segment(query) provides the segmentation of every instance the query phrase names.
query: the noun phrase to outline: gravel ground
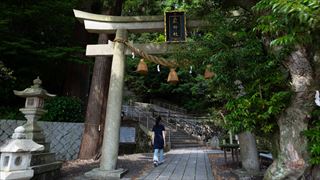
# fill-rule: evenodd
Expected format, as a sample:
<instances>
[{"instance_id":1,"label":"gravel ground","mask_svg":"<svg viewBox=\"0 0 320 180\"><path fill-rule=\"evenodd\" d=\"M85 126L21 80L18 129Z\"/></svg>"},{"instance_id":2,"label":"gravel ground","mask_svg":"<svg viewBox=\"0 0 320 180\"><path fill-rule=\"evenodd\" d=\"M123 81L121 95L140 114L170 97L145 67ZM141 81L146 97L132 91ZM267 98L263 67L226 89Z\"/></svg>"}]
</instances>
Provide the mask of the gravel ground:
<instances>
[{"instance_id":1,"label":"gravel ground","mask_svg":"<svg viewBox=\"0 0 320 180\"><path fill-rule=\"evenodd\" d=\"M209 154L208 156L210 161L213 174L216 180L236 180L237 178L237 176L231 172L231 171L240 167L236 164L238 163L233 163L231 162L225 163L223 154ZM227 158L230 160L230 157Z\"/></svg>"},{"instance_id":2,"label":"gravel ground","mask_svg":"<svg viewBox=\"0 0 320 180\"><path fill-rule=\"evenodd\" d=\"M125 178L135 179L140 176L145 172L149 171L153 167L152 160L152 154L150 153L142 153L144 154L139 154L123 155L118 157L117 166L119 168L129 169L128 170L124 177ZM68 161L64 162L61 171L61 175L60 180L69 180L74 178L75 177L83 175L86 172L91 170L91 169L99 167L99 162L97 159L96 161L92 160L75 160L71 161Z\"/></svg>"},{"instance_id":3,"label":"gravel ground","mask_svg":"<svg viewBox=\"0 0 320 180\"><path fill-rule=\"evenodd\" d=\"M226 163L224 159L224 155L222 154L209 154L208 156L211 164L213 175L215 178L215 180L239 180L238 175L241 174L242 178L242 179L255 180L261 180L263 179L263 175L264 173L272 162L272 160L260 159L260 173L257 175L250 175L245 172L241 167L241 163L233 162L231 160L231 155L228 151L227 156L228 162Z\"/></svg>"}]
</instances>

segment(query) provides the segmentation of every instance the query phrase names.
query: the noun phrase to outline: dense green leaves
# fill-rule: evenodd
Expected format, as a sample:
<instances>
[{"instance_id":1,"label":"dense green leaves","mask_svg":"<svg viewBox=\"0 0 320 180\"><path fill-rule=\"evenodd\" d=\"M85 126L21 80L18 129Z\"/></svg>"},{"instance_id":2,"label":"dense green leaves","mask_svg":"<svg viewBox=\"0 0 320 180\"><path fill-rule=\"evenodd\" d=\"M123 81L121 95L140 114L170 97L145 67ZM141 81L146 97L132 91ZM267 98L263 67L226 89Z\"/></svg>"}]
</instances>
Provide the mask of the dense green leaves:
<instances>
[{"instance_id":1,"label":"dense green leaves","mask_svg":"<svg viewBox=\"0 0 320 180\"><path fill-rule=\"evenodd\" d=\"M57 97L50 99L45 102L45 109L49 111L40 119L44 121L71 122L83 122L84 118L83 113L84 112L83 108L83 104L80 99L73 97Z\"/></svg>"},{"instance_id":2,"label":"dense green leaves","mask_svg":"<svg viewBox=\"0 0 320 180\"><path fill-rule=\"evenodd\" d=\"M128 58L127 63L127 74L125 80L127 87L132 91L142 99L142 100L150 98L157 98L170 99L170 101L177 103L186 108L198 112L202 112L206 110L207 104L211 99L207 99L208 91L208 86L207 81L204 80L203 75L204 69L194 69L190 75L190 68L178 68L177 72L180 82L176 85L172 85L167 82L169 71L167 67L160 66L160 72L157 71L157 64L147 63L149 71L147 76L143 76L135 72L139 59L137 58L134 59Z\"/></svg>"},{"instance_id":3,"label":"dense green leaves","mask_svg":"<svg viewBox=\"0 0 320 180\"><path fill-rule=\"evenodd\" d=\"M232 101L230 101L226 104L226 108L230 113L225 117L229 122L229 127L235 132L242 132L246 130L255 131L261 131L265 133L271 132L276 125L276 116L280 114L285 107L291 95L287 92L278 92L269 97L261 97L261 94L257 93L252 95L251 97L247 95Z\"/></svg>"},{"instance_id":4,"label":"dense green leaves","mask_svg":"<svg viewBox=\"0 0 320 180\"><path fill-rule=\"evenodd\" d=\"M71 62L75 64L82 63L88 63L84 56L84 48L79 46L78 40L74 38L76 33L75 26L76 20L71 9L75 8L80 1L78 0L63 1L65 0L50 1L46 0L32 1L5 0L0 3L0 88L0 102L5 106L15 105L19 100L15 97L12 91L14 89L21 90L31 85L33 79L39 76L43 81L48 91L55 93L62 93L63 89L62 87L65 79L65 74L68 68L67 65Z\"/></svg>"},{"instance_id":5,"label":"dense green leaves","mask_svg":"<svg viewBox=\"0 0 320 180\"><path fill-rule=\"evenodd\" d=\"M310 127L309 130L305 131L304 134L304 135L308 137L309 141L309 150L311 153L311 158L310 162L315 165L319 165L320 163L320 123L319 119L320 115L320 110L314 110L312 114L312 122Z\"/></svg>"},{"instance_id":6,"label":"dense green leaves","mask_svg":"<svg viewBox=\"0 0 320 180\"><path fill-rule=\"evenodd\" d=\"M0 61L0 82L3 80L14 79L13 75L13 71L8 68L4 66L3 62Z\"/></svg>"},{"instance_id":7,"label":"dense green leaves","mask_svg":"<svg viewBox=\"0 0 320 180\"><path fill-rule=\"evenodd\" d=\"M320 26L320 2L317 0L294 0L296 1L288 0L262 0L254 7L254 11L255 10L263 14L263 15L259 17L257 26L256 26L255 30L258 30L265 34L269 35L272 39L271 46L290 46L298 44L303 44L312 42L312 36L315 36Z\"/></svg>"},{"instance_id":8,"label":"dense green leaves","mask_svg":"<svg viewBox=\"0 0 320 180\"><path fill-rule=\"evenodd\" d=\"M252 131L254 130L266 132L271 132L276 125L276 118L286 106L289 101L290 93L286 91L288 87L286 81L286 73L280 61L266 52L263 47L263 43L253 31L255 17L240 9L236 10L241 14L238 16L234 16L223 10L214 10L207 19L211 22L212 26L207 29L203 35L193 37L193 41L189 42L187 47L179 53L183 55L194 63L204 67L207 63L212 65L212 71L216 72L216 77L208 82L207 90L213 107L220 109L227 109L226 113L227 127L235 132L239 132L247 130ZM241 89L234 83L240 80L242 82ZM188 49L192 49L191 53ZM199 56L201 60L199 64Z\"/></svg>"},{"instance_id":9,"label":"dense green leaves","mask_svg":"<svg viewBox=\"0 0 320 180\"><path fill-rule=\"evenodd\" d=\"M2 107L4 106L0 107L0 119L17 120L21 120L25 119L23 114L18 110L20 108L8 107Z\"/></svg>"}]
</instances>

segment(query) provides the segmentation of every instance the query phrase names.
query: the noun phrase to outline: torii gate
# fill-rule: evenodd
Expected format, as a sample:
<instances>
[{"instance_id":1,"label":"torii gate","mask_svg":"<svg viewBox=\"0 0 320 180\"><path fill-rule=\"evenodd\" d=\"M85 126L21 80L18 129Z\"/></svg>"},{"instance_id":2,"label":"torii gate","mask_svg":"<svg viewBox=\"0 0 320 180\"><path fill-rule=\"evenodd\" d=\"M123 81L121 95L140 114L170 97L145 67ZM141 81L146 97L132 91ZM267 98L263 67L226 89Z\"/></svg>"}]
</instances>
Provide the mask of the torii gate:
<instances>
[{"instance_id":1,"label":"torii gate","mask_svg":"<svg viewBox=\"0 0 320 180\"><path fill-rule=\"evenodd\" d=\"M75 17L84 24L87 31L93 33L116 33L115 40L121 40L113 42L108 41L108 44L87 45L86 52L86 56L113 56L113 60L112 64L106 116L106 121L102 149L102 154L100 164L100 168L94 169L86 174L86 176L94 178L120 178L126 170L122 169L116 169L117 157L118 157L119 137L120 126L123 88L124 83L125 55L130 55L131 51L121 42L127 41L128 36L128 32L136 33L149 32L164 32L164 20L163 16L109 16L89 13L77 10L74 10ZM133 44L132 46L145 52L148 54L164 54L170 52L175 44L158 44L150 43L148 44ZM187 22L187 28L197 28L204 22L192 20Z\"/></svg>"}]
</instances>

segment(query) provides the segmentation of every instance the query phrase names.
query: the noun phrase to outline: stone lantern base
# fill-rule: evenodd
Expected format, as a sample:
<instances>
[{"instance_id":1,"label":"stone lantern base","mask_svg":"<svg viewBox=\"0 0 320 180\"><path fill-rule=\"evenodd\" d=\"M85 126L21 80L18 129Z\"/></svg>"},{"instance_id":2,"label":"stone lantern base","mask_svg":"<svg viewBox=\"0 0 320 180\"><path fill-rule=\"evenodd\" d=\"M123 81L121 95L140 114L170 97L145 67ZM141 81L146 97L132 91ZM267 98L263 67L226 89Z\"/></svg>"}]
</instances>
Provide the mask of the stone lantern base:
<instances>
[{"instance_id":1,"label":"stone lantern base","mask_svg":"<svg viewBox=\"0 0 320 180\"><path fill-rule=\"evenodd\" d=\"M0 180L28 180L32 178L34 173L34 171L32 170L22 170L20 171L14 171L8 172L4 171L0 171Z\"/></svg>"},{"instance_id":2,"label":"stone lantern base","mask_svg":"<svg viewBox=\"0 0 320 180\"><path fill-rule=\"evenodd\" d=\"M33 176L32 180L56 180L60 175L60 169L62 165L62 162L58 161L55 160L55 153L51 153L45 150L45 151L34 153L32 153L31 162L31 167L34 171L34 178Z\"/></svg>"}]
</instances>

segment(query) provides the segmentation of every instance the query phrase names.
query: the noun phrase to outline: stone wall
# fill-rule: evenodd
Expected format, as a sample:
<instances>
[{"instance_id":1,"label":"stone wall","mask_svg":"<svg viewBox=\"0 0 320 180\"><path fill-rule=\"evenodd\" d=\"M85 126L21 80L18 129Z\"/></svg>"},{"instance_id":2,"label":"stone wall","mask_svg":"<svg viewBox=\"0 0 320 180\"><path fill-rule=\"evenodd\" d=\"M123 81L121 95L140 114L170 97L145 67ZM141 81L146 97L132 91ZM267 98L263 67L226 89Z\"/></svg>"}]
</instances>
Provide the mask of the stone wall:
<instances>
[{"instance_id":1,"label":"stone wall","mask_svg":"<svg viewBox=\"0 0 320 180\"><path fill-rule=\"evenodd\" d=\"M41 122L40 120L39 125L43 128L45 137L46 137L46 141L50 141L50 152L56 153L56 160L69 160L76 159L77 157L80 146L84 125L83 123L76 123L54 122ZM8 139L10 138L15 128L24 124L27 121L19 120L0 120L0 146Z\"/></svg>"}]
</instances>

